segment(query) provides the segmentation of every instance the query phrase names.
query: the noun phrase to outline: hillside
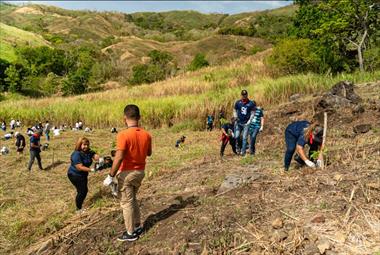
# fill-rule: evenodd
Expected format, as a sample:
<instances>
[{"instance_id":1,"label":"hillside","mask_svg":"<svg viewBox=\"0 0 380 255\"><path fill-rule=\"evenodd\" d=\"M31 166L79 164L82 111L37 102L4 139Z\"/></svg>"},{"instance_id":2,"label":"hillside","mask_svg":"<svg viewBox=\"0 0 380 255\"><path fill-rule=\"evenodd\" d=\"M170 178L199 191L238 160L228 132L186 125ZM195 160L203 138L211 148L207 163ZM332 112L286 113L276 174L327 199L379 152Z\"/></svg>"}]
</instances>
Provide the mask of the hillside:
<instances>
[{"instance_id":1,"label":"hillside","mask_svg":"<svg viewBox=\"0 0 380 255\"><path fill-rule=\"evenodd\" d=\"M145 231L142 237L134 243L118 243L115 238L124 230L119 203L101 184L107 172L93 173L89 179L89 192L84 206L90 210L81 215L75 215L73 205L74 191L65 174L75 139L84 134L67 130L62 136L53 138L48 151L43 152L43 163L47 170L25 173L24 167L26 156L17 159L14 151L5 156L0 156L2 173L0 198L1 204L0 214L2 218L0 244L0 252L20 254L72 254L95 253L120 254L169 254L177 252L183 254L348 254L352 255L375 254L380 250L379 214L380 177L378 169L379 161L379 82L358 84L355 90L362 99L363 112L356 114L346 107L339 107L329 110L328 153L328 164L325 170L298 169L295 163L289 173L282 173L283 133L286 125L293 120L310 119L315 113L321 94L305 95L295 101L275 105L266 111L266 126L259 138L255 157L242 158L233 156L229 148L224 161L218 158L220 132L188 131L176 132L169 128L151 130L154 138L153 157L148 160L147 175L139 192ZM97 129L92 133L86 134L92 142L92 146L104 155L108 154L115 137L106 129ZM241 180L241 184L230 190L219 189L224 180ZM353 127L363 123L372 125L371 131L362 134L353 132ZM183 133L189 138L181 150L174 147L175 140ZM7 141L2 144L10 145L11 141Z\"/></svg>"},{"instance_id":2,"label":"hillside","mask_svg":"<svg viewBox=\"0 0 380 255\"><path fill-rule=\"evenodd\" d=\"M35 47L38 46L49 46L50 44L49 42L43 39L40 35L30 32L19 29L15 27L9 26L3 23L0 23L0 45L1 43L0 52L1 58L2 58L10 62L16 61L17 57L15 50L18 48L16 47L25 46Z\"/></svg>"}]
</instances>

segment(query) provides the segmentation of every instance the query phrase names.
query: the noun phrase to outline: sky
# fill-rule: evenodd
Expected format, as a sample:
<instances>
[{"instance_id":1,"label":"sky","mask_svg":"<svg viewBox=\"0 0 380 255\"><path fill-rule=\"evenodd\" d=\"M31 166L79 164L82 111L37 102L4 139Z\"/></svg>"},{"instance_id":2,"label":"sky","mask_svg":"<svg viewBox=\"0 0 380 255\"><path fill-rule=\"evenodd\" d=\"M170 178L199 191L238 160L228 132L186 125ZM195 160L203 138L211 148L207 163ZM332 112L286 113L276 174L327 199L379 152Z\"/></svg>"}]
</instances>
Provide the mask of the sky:
<instances>
[{"instance_id":1,"label":"sky","mask_svg":"<svg viewBox=\"0 0 380 255\"><path fill-rule=\"evenodd\" d=\"M128 13L147 11L158 12L174 10L193 10L205 13L225 13L232 14L244 12L250 12L258 10L272 9L292 4L292 1L7 1L14 4L31 3L51 5L67 9L80 10L86 9L86 10L109 11L116 11Z\"/></svg>"}]
</instances>

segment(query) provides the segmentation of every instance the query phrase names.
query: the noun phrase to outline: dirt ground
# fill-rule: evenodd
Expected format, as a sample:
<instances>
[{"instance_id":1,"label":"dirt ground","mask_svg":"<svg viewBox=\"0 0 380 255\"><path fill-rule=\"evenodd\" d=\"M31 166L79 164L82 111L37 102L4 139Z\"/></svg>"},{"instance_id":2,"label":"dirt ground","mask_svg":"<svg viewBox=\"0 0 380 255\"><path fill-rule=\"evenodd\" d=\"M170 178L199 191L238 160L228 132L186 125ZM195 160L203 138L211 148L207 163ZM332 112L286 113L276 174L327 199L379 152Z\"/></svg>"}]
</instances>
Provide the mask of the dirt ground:
<instances>
[{"instance_id":1,"label":"dirt ground","mask_svg":"<svg viewBox=\"0 0 380 255\"><path fill-rule=\"evenodd\" d=\"M64 225L23 249L14 249L11 253L24 254L196 254L356 254L380 254L380 83L358 85L356 91L363 100L360 104L364 110L358 113L347 106L328 110L327 165L324 170L300 168L294 163L289 172L283 173L284 132L286 125L295 120L309 119L319 111L317 104L322 95L302 96L297 100L266 111L266 124L264 132L259 135L256 156L243 158L231 155L230 148L222 161L218 156L218 147L216 143L206 145L209 138L209 134L192 133L195 137L182 149L204 143L205 150L200 149L196 157L163 171L159 171L144 181L139 193L145 232L138 241L131 243L120 243L116 239L124 230L122 214L117 200L104 188L98 188L86 203L99 200L108 202L80 216L71 214L64 218ZM254 180L247 182L235 189L221 193L217 192L225 177L232 174L239 175L243 174L254 175ZM365 133L355 134L353 128L360 124L371 124L371 129ZM157 156L147 167L162 163ZM103 175L93 178L90 183L101 182ZM161 136L156 146L165 143L165 136ZM218 130L212 133L213 139L218 136ZM71 209L63 205L62 212ZM63 204L72 200L71 194ZM68 183L65 188L72 190Z\"/></svg>"}]
</instances>

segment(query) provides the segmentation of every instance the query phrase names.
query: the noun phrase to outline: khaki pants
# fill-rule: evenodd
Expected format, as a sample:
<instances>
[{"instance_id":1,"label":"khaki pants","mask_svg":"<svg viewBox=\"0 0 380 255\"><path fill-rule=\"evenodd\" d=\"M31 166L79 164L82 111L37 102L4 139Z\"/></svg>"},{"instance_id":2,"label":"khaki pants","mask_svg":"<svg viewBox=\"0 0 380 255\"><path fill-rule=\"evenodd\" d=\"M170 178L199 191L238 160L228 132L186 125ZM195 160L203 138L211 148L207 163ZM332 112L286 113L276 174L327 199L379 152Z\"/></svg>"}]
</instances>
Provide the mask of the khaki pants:
<instances>
[{"instance_id":1,"label":"khaki pants","mask_svg":"<svg viewBox=\"0 0 380 255\"><path fill-rule=\"evenodd\" d=\"M133 170L129 171L123 171L119 173L117 177L118 183L119 194L121 197L120 204L123 211L123 215L126 229L129 233L133 233L134 229L141 224L140 219L140 212L136 196L139 188L143 179L145 175L144 170Z\"/></svg>"}]
</instances>

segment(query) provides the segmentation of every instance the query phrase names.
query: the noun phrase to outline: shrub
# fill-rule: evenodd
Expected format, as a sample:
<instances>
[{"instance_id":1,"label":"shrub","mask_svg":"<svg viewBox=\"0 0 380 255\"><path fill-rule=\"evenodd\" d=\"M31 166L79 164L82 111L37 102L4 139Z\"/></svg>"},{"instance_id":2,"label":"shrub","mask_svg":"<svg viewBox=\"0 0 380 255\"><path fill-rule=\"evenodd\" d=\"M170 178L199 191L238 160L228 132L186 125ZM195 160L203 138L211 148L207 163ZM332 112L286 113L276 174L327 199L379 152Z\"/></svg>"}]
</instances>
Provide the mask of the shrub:
<instances>
[{"instance_id":1,"label":"shrub","mask_svg":"<svg viewBox=\"0 0 380 255\"><path fill-rule=\"evenodd\" d=\"M194 58L190 64L188 68L188 70L193 71L197 70L204 67L209 66L209 62L206 59L204 54L202 53L198 53Z\"/></svg>"}]
</instances>

